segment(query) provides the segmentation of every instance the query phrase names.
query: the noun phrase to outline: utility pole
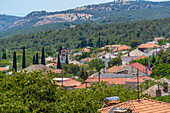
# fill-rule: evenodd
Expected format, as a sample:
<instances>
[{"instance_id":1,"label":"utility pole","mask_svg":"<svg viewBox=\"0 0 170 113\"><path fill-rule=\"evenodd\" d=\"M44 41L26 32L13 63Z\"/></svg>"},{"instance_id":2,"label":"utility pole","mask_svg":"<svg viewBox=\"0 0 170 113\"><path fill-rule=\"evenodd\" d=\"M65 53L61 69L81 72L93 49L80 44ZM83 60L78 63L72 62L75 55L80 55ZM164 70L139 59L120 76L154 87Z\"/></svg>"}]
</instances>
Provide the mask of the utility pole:
<instances>
[{"instance_id":1,"label":"utility pole","mask_svg":"<svg viewBox=\"0 0 170 113\"><path fill-rule=\"evenodd\" d=\"M100 72L99 70L98 82L100 83Z\"/></svg>"},{"instance_id":2,"label":"utility pole","mask_svg":"<svg viewBox=\"0 0 170 113\"><path fill-rule=\"evenodd\" d=\"M139 75L139 70L137 68L137 81L138 93L138 100L139 98L139 77L138 73Z\"/></svg>"}]
</instances>

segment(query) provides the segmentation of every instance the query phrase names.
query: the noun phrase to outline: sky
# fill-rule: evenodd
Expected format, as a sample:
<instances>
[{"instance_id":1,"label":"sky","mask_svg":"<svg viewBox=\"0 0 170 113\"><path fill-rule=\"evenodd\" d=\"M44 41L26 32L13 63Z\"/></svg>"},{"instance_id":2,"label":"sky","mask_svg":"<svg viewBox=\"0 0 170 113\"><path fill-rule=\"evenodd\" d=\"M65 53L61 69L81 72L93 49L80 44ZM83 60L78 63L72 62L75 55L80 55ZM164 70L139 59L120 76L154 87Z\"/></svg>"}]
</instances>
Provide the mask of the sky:
<instances>
[{"instance_id":1,"label":"sky","mask_svg":"<svg viewBox=\"0 0 170 113\"><path fill-rule=\"evenodd\" d=\"M81 7L81 6L94 4L105 3L115 1L113 0L0 0L0 14L13 15L18 16L22 16L22 17L27 15L28 14L33 11L41 11L43 10L49 12L61 11L63 10L72 9L77 7ZM151 0L154 1L169 1L167 0Z\"/></svg>"}]
</instances>

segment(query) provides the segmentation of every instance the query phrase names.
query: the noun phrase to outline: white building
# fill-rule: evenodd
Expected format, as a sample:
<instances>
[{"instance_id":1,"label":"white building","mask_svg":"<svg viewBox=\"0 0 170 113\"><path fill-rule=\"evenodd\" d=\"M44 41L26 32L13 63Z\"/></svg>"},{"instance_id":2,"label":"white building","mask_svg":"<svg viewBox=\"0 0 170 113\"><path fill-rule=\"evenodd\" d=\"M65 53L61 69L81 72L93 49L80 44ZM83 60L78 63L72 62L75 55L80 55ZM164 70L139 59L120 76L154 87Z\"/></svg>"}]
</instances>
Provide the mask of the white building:
<instances>
[{"instance_id":1,"label":"white building","mask_svg":"<svg viewBox=\"0 0 170 113\"><path fill-rule=\"evenodd\" d=\"M66 53L67 55L66 50L62 49L61 52L60 59L60 63L64 64L65 62L66 64Z\"/></svg>"}]
</instances>

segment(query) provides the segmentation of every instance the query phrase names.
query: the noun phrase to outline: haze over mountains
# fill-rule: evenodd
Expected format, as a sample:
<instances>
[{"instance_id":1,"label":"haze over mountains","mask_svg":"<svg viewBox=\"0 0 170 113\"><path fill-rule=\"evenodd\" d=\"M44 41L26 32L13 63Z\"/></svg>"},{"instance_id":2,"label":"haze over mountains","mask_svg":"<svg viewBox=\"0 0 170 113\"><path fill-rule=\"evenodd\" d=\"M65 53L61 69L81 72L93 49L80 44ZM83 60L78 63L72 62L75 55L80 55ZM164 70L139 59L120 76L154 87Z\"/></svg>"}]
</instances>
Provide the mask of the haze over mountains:
<instances>
[{"instance_id":1,"label":"haze over mountains","mask_svg":"<svg viewBox=\"0 0 170 113\"><path fill-rule=\"evenodd\" d=\"M31 28L31 29L37 26L43 26L36 32L43 30L47 30L51 27L49 26L53 26L57 25L56 27L52 27L55 29L68 27L66 26L72 26L77 24L81 24L84 22L89 22L93 24L113 23L124 22L130 22L136 20L148 20L162 18L166 18L170 17L170 12L169 14L170 6L170 1L164 2L155 2L141 1L143 2L135 1L130 1L128 2L113 2L95 5L90 5L64 11L56 12L36 11L30 12L27 16L23 17L12 16L6 15L0 15L0 37L3 38L3 36L9 37L8 36L6 32L7 31L14 31L10 33L9 34L12 35L20 33L16 31L25 28ZM25 31L21 33L27 33L30 31L28 30Z\"/></svg>"}]
</instances>

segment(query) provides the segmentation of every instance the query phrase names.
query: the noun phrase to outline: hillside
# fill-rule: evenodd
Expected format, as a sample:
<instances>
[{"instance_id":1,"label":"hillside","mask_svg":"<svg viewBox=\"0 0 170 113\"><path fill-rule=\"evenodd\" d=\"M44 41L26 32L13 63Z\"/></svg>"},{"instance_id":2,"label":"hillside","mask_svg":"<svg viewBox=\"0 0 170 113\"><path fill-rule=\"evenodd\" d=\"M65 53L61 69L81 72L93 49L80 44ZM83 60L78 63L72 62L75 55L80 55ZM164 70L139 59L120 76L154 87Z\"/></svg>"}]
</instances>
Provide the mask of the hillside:
<instances>
[{"instance_id":1,"label":"hillside","mask_svg":"<svg viewBox=\"0 0 170 113\"><path fill-rule=\"evenodd\" d=\"M106 44L119 44L117 43L125 44L129 44L131 40L136 40L139 42L143 42L143 43L150 40L153 40L154 37L161 36L168 38L170 37L170 18L166 18L168 19L149 20L133 22L130 23L108 24L94 26L88 23L87 23L83 25L77 25L73 28L67 27L66 29L62 30L54 31L56 30L50 30L43 32L35 33L24 35L16 35L6 39L0 39L0 51L4 51L5 49L12 50L22 49L23 45L24 46L30 51L35 51L39 50L39 52L43 46L47 50L52 50L50 51L58 50L60 46L64 46L66 48L76 48L83 47L87 46L100 47ZM100 37L100 42L99 40Z\"/></svg>"},{"instance_id":2,"label":"hillside","mask_svg":"<svg viewBox=\"0 0 170 113\"><path fill-rule=\"evenodd\" d=\"M170 1L166 2L149 2L145 1L141 2L137 1L131 1L127 2L113 2L95 5L90 5L73 9L64 11L56 12L36 11L32 12L25 17L17 20L5 27L0 26L8 32L4 32L0 33L0 38L3 38L11 36L18 33L17 31L22 29L26 29L21 31L24 31L21 33L25 34L33 32L29 29L26 28L36 29L37 32L47 30L49 29L49 26L55 26L54 29L57 30L60 28L66 28L68 25L65 25L65 23L69 23L69 26L70 26L81 23L88 22L95 25L98 24L110 23L129 22L137 20L149 20L154 19L165 18L170 17L169 11L170 9ZM42 27L35 27L37 26L44 26ZM45 26L47 25L48 27ZM10 35L7 34L9 33Z\"/></svg>"},{"instance_id":3,"label":"hillside","mask_svg":"<svg viewBox=\"0 0 170 113\"><path fill-rule=\"evenodd\" d=\"M21 19L21 17L14 16L4 15L0 15L0 31L2 31L7 27L11 25L12 23Z\"/></svg>"}]
</instances>

